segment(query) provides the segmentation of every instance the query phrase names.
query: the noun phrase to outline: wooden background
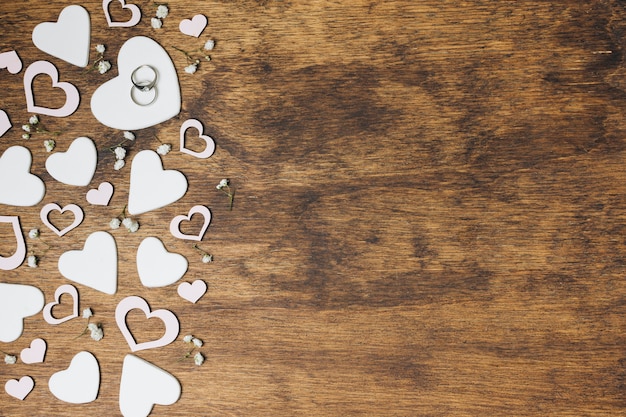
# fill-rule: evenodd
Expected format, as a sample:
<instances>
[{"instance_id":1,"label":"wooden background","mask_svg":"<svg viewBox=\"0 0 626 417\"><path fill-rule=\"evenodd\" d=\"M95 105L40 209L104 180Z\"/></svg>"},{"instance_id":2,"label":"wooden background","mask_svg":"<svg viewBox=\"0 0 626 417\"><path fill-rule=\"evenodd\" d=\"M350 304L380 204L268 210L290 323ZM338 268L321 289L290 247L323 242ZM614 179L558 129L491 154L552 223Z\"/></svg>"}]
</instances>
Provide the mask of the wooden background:
<instances>
[{"instance_id":1,"label":"wooden background","mask_svg":"<svg viewBox=\"0 0 626 417\"><path fill-rule=\"evenodd\" d=\"M536 1L348 0L340 1L220 0L168 0L170 14L159 31L149 27L156 5L142 0L143 20L135 28L108 28L98 0L84 0L92 21L92 47L103 42L114 68L104 76L71 66L36 49L29 38L36 23L55 20L67 1L44 1L3 1L0 5L0 52L16 49L26 66L39 59L50 60L81 92L81 107L69 118L40 117L47 129L61 131L56 149L63 152L75 136L90 136L101 150L120 142L122 132L100 125L91 114L88 101L99 84L117 75L116 52L129 37L146 34L168 49L178 71L183 100L179 117L136 133L137 141L128 145L127 167L113 171L114 154L103 150L91 187L68 187L53 180L45 170L44 134L23 141L19 126L28 120L22 76L0 71L1 108L8 113L15 127L0 139L0 152L13 145L27 145L34 155L32 171L46 182L48 192L40 205L24 208L0 205L0 215L19 215L24 233L39 226L42 240L52 246L36 270L25 266L0 274L0 281L38 285L50 302L58 285L69 282L58 273L57 257L69 249L80 249L89 233L103 229L127 202L131 159L141 149L156 149L160 141L175 146L163 159L166 168L182 170L190 182L187 194L175 204L136 217L142 226L135 235L115 229L120 268L118 293L110 297L78 284L81 309L91 306L106 335L100 343L79 335L86 322L81 318L50 327L39 314L26 320L23 337L0 348L15 355L37 336L49 342L45 364L0 364L0 382L30 374L37 386L23 403L0 391L0 416L117 415L121 363L129 349L114 321L115 305L127 295L142 295L153 308L170 308L182 323L179 340L165 347L136 353L173 374L184 388L176 405L154 407L153 416L626 416L626 67L624 63L626 3L622 1ZM187 256L190 266L184 280L203 279L210 288L196 305L178 298L175 285L157 289L142 288L135 268L136 246L147 236L160 236L168 249ZM70 406L52 397L46 382L80 350L92 351L101 365L102 382L96 402ZM202 264L191 242L176 239L167 232L169 221L198 203L212 208L213 221L200 246L215 256L213 264ZM60 239L41 224L38 210L47 202L81 204L87 216L80 227ZM178 152L178 127L188 118L199 118L218 145L215 154L206 161ZM195 75L185 74L185 57L173 47L196 52L210 37L218 42L209 62L203 62ZM109 207L89 206L83 198L87 190L105 180L113 183L116 191ZM177 22L198 13L206 14L210 23L199 39L180 34ZM139 341L159 337L163 328L138 314L128 318ZM184 334L204 339L202 367L178 359L185 353ZM37 103L52 106L62 101L44 80L35 83ZM233 211L228 210L228 198L214 188L221 178L229 178L237 191ZM41 254L44 244L27 239L29 249ZM10 230L1 226L3 241L10 241ZM1 253L7 256L13 248L3 243ZM202 143L189 136L190 148Z\"/></svg>"}]
</instances>

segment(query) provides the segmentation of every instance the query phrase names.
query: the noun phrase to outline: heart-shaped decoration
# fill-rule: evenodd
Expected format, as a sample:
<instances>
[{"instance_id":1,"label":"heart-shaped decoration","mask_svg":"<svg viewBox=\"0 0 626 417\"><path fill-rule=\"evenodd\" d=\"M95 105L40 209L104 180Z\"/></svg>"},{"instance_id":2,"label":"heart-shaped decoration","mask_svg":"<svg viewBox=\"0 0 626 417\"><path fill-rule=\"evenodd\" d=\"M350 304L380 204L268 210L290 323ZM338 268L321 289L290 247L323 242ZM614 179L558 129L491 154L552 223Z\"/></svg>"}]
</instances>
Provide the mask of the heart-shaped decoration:
<instances>
[{"instance_id":1,"label":"heart-shaped decoration","mask_svg":"<svg viewBox=\"0 0 626 417\"><path fill-rule=\"evenodd\" d=\"M62 183L74 186L85 186L89 184L95 172L97 164L97 152L95 144L90 138L84 137L79 137L74 140L66 152L56 152L48 157L45 164L47 170L53 178Z\"/></svg>"},{"instance_id":2,"label":"heart-shaped decoration","mask_svg":"<svg viewBox=\"0 0 626 417\"><path fill-rule=\"evenodd\" d=\"M18 216L0 216L0 223L11 223L16 241L16 249L13 255L5 257L0 256L0 269L5 270L11 270L17 268L23 261L26 255L26 246L22 232L20 222Z\"/></svg>"},{"instance_id":3,"label":"heart-shaped decoration","mask_svg":"<svg viewBox=\"0 0 626 417\"><path fill-rule=\"evenodd\" d=\"M179 215L173 218L170 224L170 231L173 236L182 239L198 241L201 241L206 231L209 226L211 219L211 214L210 210L206 207L201 205L196 205L190 209L187 216L183 215ZM199 234L197 235L191 235L183 234L180 230L180 223L183 221L189 221L194 214L201 214L204 218L204 222Z\"/></svg>"},{"instance_id":4,"label":"heart-shaped decoration","mask_svg":"<svg viewBox=\"0 0 626 417\"><path fill-rule=\"evenodd\" d=\"M177 115L181 108L181 98L178 77L173 62L165 50L160 45L150 38L139 36L130 39L123 44L119 52L117 60L119 75L98 87L91 98L91 110L98 121L107 126L121 130L137 130L149 127L165 121ZM131 79L132 71L143 65L150 65L157 73L157 82L154 90L156 95L154 101L147 105L136 104L131 97L131 92L134 88Z\"/></svg>"},{"instance_id":5,"label":"heart-shaped decoration","mask_svg":"<svg viewBox=\"0 0 626 417\"><path fill-rule=\"evenodd\" d=\"M2 137L12 126L12 124L7 114L4 110L0 110L0 137Z\"/></svg>"},{"instance_id":6,"label":"heart-shaped decoration","mask_svg":"<svg viewBox=\"0 0 626 417\"><path fill-rule=\"evenodd\" d=\"M149 305L143 298L136 296L130 296L123 299L116 308L115 316L117 324L122 334L126 340L132 352L165 346L174 341L178 335L180 326L177 318L171 311L163 309L156 310L151 312ZM145 313L147 319L154 317L158 318L163 321L165 328L165 333L160 339L137 344L126 323L126 317L129 311L134 309L139 309Z\"/></svg>"},{"instance_id":7,"label":"heart-shaped decoration","mask_svg":"<svg viewBox=\"0 0 626 417\"><path fill-rule=\"evenodd\" d=\"M137 251L137 267L139 276L143 285L150 288L167 286L179 280L186 272L188 267L188 263L185 257L179 254L168 252L161 241L155 237L148 237L142 241Z\"/></svg>"},{"instance_id":8,"label":"heart-shaped decoration","mask_svg":"<svg viewBox=\"0 0 626 417\"><path fill-rule=\"evenodd\" d=\"M160 405L171 405L179 400L181 393L181 387L179 381L169 373L151 363L128 353L124 359L120 385L119 404L121 413L125 417L147 417L155 404Z\"/></svg>"},{"instance_id":9,"label":"heart-shaped decoration","mask_svg":"<svg viewBox=\"0 0 626 417\"><path fill-rule=\"evenodd\" d=\"M184 175L178 171L174 170L164 170L160 157L156 152L149 150L143 150L134 157L132 163L130 177L130 185L128 207L129 214L136 215L140 214L163 207L176 201L183 197L187 190L188 184Z\"/></svg>"},{"instance_id":10,"label":"heart-shaped decoration","mask_svg":"<svg viewBox=\"0 0 626 417\"><path fill-rule=\"evenodd\" d=\"M205 15L198 14L191 19L186 19L182 20L179 24L179 30L184 34L195 37L199 37L207 25L208 21Z\"/></svg>"},{"instance_id":11,"label":"heart-shaped decoration","mask_svg":"<svg viewBox=\"0 0 626 417\"><path fill-rule=\"evenodd\" d=\"M36 314L44 307L44 295L39 289L33 286L17 284L0 283L0 342L9 343L18 339L23 331L23 319Z\"/></svg>"},{"instance_id":12,"label":"heart-shaped decoration","mask_svg":"<svg viewBox=\"0 0 626 417\"><path fill-rule=\"evenodd\" d=\"M141 12L138 6L134 4L128 4L123 0L118 0L122 7L122 9L126 9L131 11L131 17L128 21L124 22L116 22L112 21L111 16L109 10L109 5L114 0L103 0L102 5L107 22L109 27L131 27L136 25L141 19Z\"/></svg>"},{"instance_id":13,"label":"heart-shaped decoration","mask_svg":"<svg viewBox=\"0 0 626 417\"><path fill-rule=\"evenodd\" d=\"M110 295L115 294L117 286L117 248L114 238L109 233L102 231L98 231L93 233L86 239L83 250L74 250L63 253L59 258L58 263L58 268L61 274L68 279L78 283Z\"/></svg>"},{"instance_id":14,"label":"heart-shaped decoration","mask_svg":"<svg viewBox=\"0 0 626 417\"><path fill-rule=\"evenodd\" d=\"M40 338L36 338L31 342L30 347L23 349L20 354L20 358L24 364L29 364L40 363L44 362L47 346L46 342Z\"/></svg>"},{"instance_id":15,"label":"heart-shaped decoration","mask_svg":"<svg viewBox=\"0 0 626 417\"><path fill-rule=\"evenodd\" d=\"M194 156L198 158L208 158L214 153L215 149L215 144L214 140L210 137L203 134L203 127L200 121L193 119L188 119L181 125L180 132L180 151L187 154ZM206 145L205 149L201 152L195 152L185 147L185 134L188 129L193 127L198 130L199 134L199 138L205 141Z\"/></svg>"},{"instance_id":16,"label":"heart-shaped decoration","mask_svg":"<svg viewBox=\"0 0 626 417\"><path fill-rule=\"evenodd\" d=\"M50 229L55 232L58 236L62 236L75 228L80 225L84 217L84 213L80 207L74 204L69 204L62 208L58 204L54 203L47 204L41 209L40 214L41 221ZM49 213L53 210L59 211L62 214L67 211L71 212L74 216L74 221L68 226L64 229L60 230L50 222L48 217Z\"/></svg>"},{"instance_id":17,"label":"heart-shaped decoration","mask_svg":"<svg viewBox=\"0 0 626 417\"><path fill-rule=\"evenodd\" d=\"M30 151L26 148L21 146L12 146L5 151L0 158L0 204L4 204L16 206L33 206L39 203L43 198L45 194L45 186L42 180L36 176L30 173L32 159Z\"/></svg>"},{"instance_id":18,"label":"heart-shaped decoration","mask_svg":"<svg viewBox=\"0 0 626 417\"><path fill-rule=\"evenodd\" d=\"M27 105L27 110L32 113L36 113L43 114L55 117L64 117L73 114L78 108L80 101L80 96L77 88L72 84L68 82L58 82L59 77L57 68L51 63L47 61L36 61L29 66L26 71L24 77L24 87ZM35 105L32 84L34 78L41 74L47 74L52 80L52 87L62 89L66 96L66 100L63 106L57 109L48 108Z\"/></svg>"},{"instance_id":19,"label":"heart-shaped decoration","mask_svg":"<svg viewBox=\"0 0 626 417\"><path fill-rule=\"evenodd\" d=\"M32 35L32 39L35 46L42 51L76 66L85 67L88 65L90 41L90 19L87 10L81 6L77 5L71 5L64 8L59 15L57 22L46 22L38 24L34 29Z\"/></svg>"},{"instance_id":20,"label":"heart-shaped decoration","mask_svg":"<svg viewBox=\"0 0 626 417\"><path fill-rule=\"evenodd\" d=\"M19 381L12 378L6 382L5 387L5 391L11 396L20 400L24 400L29 393L33 390L34 386L34 380L29 376L22 376Z\"/></svg>"},{"instance_id":21,"label":"heart-shaped decoration","mask_svg":"<svg viewBox=\"0 0 626 417\"><path fill-rule=\"evenodd\" d=\"M178 286L177 291L180 297L195 304L206 292L207 290L207 285L204 281L200 280L196 280L192 283L184 282Z\"/></svg>"},{"instance_id":22,"label":"heart-shaped decoration","mask_svg":"<svg viewBox=\"0 0 626 417\"><path fill-rule=\"evenodd\" d=\"M81 351L73 357L68 368L64 370L57 372L50 377L48 385L51 393L60 400L68 403L77 404L82 404L94 401L97 397L100 384L100 371L98 363L94 355L86 351Z\"/></svg>"},{"instance_id":23,"label":"heart-shaped decoration","mask_svg":"<svg viewBox=\"0 0 626 417\"><path fill-rule=\"evenodd\" d=\"M5 68L12 74L16 74L20 72L22 68L22 62L16 51L12 50L4 53L0 53L0 69Z\"/></svg>"},{"instance_id":24,"label":"heart-shaped decoration","mask_svg":"<svg viewBox=\"0 0 626 417\"><path fill-rule=\"evenodd\" d=\"M86 196L87 201L91 204L94 205L108 206L113 194L114 189L112 184L108 182L102 182L97 189L93 189L89 190Z\"/></svg>"},{"instance_id":25,"label":"heart-shaped decoration","mask_svg":"<svg viewBox=\"0 0 626 417\"><path fill-rule=\"evenodd\" d=\"M44 308L43 312L43 316L46 322L53 325L57 325L67 321L73 318L78 317L79 303L78 291L75 287L69 284L65 284L57 288L55 292L55 301L48 303ZM60 304L60 297L64 294L68 294L72 297L73 301L73 310L72 314L62 318L56 318L52 315L52 311L53 307Z\"/></svg>"}]
</instances>

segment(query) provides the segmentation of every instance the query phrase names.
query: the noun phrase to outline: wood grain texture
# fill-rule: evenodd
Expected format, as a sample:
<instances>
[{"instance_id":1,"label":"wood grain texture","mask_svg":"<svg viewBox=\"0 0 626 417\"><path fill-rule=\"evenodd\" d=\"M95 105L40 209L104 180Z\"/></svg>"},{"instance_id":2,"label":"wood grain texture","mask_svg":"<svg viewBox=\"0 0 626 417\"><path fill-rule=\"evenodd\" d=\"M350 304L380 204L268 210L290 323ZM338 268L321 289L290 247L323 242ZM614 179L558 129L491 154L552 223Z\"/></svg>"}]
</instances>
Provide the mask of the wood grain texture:
<instances>
[{"instance_id":1,"label":"wood grain texture","mask_svg":"<svg viewBox=\"0 0 626 417\"><path fill-rule=\"evenodd\" d=\"M144 19L133 29L108 28L98 1L81 2L91 13L92 44L105 43L114 68L105 75L79 70L34 48L29 36L37 22L54 20L66 1L28 1L0 3L0 52L16 49L26 65L47 58L59 68L61 79L75 84L83 96L79 110L68 118L41 117L46 128L60 132L57 150L65 150L73 137L89 135L101 150L120 142L122 132L99 125L89 110L89 98L100 83L117 75L116 53L127 38L138 35L151 36L169 51L178 70L183 100L180 116L137 133L137 141L128 144L129 159L142 149L155 149L162 142L176 144L181 122L197 117L217 143L216 155L205 161L174 151L163 158L165 167L185 172L190 191L175 204L139 216L139 232L112 231L119 249L119 291L111 297L80 286L81 308L91 306L106 335L100 342L78 337L86 321L77 319L58 326L47 325L40 315L27 319L23 336L0 350L16 354L37 336L46 339L50 348L44 365L0 365L0 383L28 374L35 379L35 389L22 403L0 391L0 416L117 415L120 369L128 348L114 321L115 306L126 295L142 295L153 308L170 308L181 320L181 336L191 333L204 340L205 365L179 360L186 350L182 341L137 354L176 375L184 390L176 405L154 407L153 416L414 416L614 416L626 414L626 302L626 172L626 68L624 61L626 4L620 1L392 1L168 0L170 14L159 31L149 28L155 5L140 1ZM0 215L20 215L23 232L38 226L50 246L37 270L26 267L0 273L0 281L39 285L49 302L63 279L55 263L63 251L80 248L91 231L108 230L108 220L120 212L128 199L129 167L113 171L114 154L102 150L92 187L107 179L117 187L110 207L88 206L83 197L89 187L71 187L55 182L44 169L43 135L22 141L19 126L28 120L21 77L1 70L1 108L8 112L15 127L0 139L0 152L13 145L27 145L33 153L33 170L48 186L43 203L30 209L0 205ZM185 280L204 279L209 291L196 306L177 297L175 285L158 289L143 289L136 274L135 255L138 244L147 236L160 236L168 249L184 254L191 263ZM47 379L82 349L95 353L103 372L98 400L78 407L59 402L47 391ZM213 264L203 264L190 243L174 239L167 231L169 220L199 203L212 209L213 221L200 246L215 256ZM61 239L43 228L38 218L41 205L79 203L85 210L85 223ZM211 62L202 62L196 74L185 74L185 57L173 47L198 51L209 37L217 40ZM178 21L198 13L207 15L210 24L198 40L179 33ZM233 211L215 185L228 177L237 191ZM140 338L156 337L162 328L138 319L132 325ZM39 88L41 100L60 100L43 84ZM40 254L46 246L28 239L28 249ZM7 243L10 231L0 226L0 237ZM9 254L12 247L4 242L0 254Z\"/></svg>"}]
</instances>

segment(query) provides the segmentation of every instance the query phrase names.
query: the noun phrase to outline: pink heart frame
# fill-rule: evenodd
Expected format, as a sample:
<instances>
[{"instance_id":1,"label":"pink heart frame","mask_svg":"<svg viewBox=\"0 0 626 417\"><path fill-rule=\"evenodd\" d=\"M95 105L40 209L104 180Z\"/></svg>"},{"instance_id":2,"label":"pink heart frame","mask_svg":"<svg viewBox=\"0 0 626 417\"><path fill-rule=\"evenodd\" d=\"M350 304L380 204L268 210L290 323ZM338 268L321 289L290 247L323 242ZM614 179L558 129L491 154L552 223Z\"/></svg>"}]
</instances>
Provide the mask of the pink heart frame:
<instances>
[{"instance_id":1,"label":"pink heart frame","mask_svg":"<svg viewBox=\"0 0 626 417\"><path fill-rule=\"evenodd\" d=\"M203 135L203 127L200 121L193 119L188 119L181 125L180 132L180 151L183 153L194 156L198 158L208 158L214 153L215 149L215 143L213 139L209 136ZM205 149L201 152L195 152L185 147L185 135L186 131L191 128L194 128L198 130L199 134L199 138L205 141L206 145Z\"/></svg>"},{"instance_id":2,"label":"pink heart frame","mask_svg":"<svg viewBox=\"0 0 626 417\"><path fill-rule=\"evenodd\" d=\"M20 400L24 400L29 393L33 390L34 386L34 380L29 376L22 376L19 380L11 379L6 382L5 386L5 390L7 393L9 395Z\"/></svg>"},{"instance_id":3,"label":"pink heart frame","mask_svg":"<svg viewBox=\"0 0 626 417\"><path fill-rule=\"evenodd\" d=\"M43 310L43 314L44 320L48 323L52 325L57 325L65 322L71 319L78 317L79 303L79 298L77 289L73 285L69 284L65 284L57 288L55 292L55 301L46 304ZM60 297L64 294L68 294L72 296L73 300L73 313L65 317L58 319L52 316L52 308L55 306L60 304Z\"/></svg>"},{"instance_id":4,"label":"pink heart frame","mask_svg":"<svg viewBox=\"0 0 626 417\"><path fill-rule=\"evenodd\" d=\"M11 223L13 228L14 233L16 240L16 250L13 255L6 257L0 256L0 269L5 270L11 270L17 268L24 261L26 254L26 246L19 219L17 216L0 216L0 223Z\"/></svg>"},{"instance_id":5,"label":"pink heart frame","mask_svg":"<svg viewBox=\"0 0 626 417\"><path fill-rule=\"evenodd\" d=\"M170 224L170 233L175 237L181 239L197 241L201 241L206 231L209 226L211 219L211 214L210 210L206 207L201 205L196 205L190 209L187 216L183 215L179 215L173 218ZM193 214L202 214L204 218L204 223L199 234L197 235L191 235L183 234L180 230L180 223L183 221L189 221Z\"/></svg>"},{"instance_id":6,"label":"pink heart frame","mask_svg":"<svg viewBox=\"0 0 626 417\"><path fill-rule=\"evenodd\" d=\"M92 189L88 191L86 195L86 199L90 204L95 205L107 206L111 200L114 190L113 185L108 182L102 182L97 189Z\"/></svg>"},{"instance_id":7,"label":"pink heart frame","mask_svg":"<svg viewBox=\"0 0 626 417\"><path fill-rule=\"evenodd\" d=\"M132 12L131 17L128 21L124 22L116 22L112 21L109 10L109 5L114 0L103 0L102 5L107 22L109 27L130 27L134 26L140 22L141 18L141 12L138 6L134 4L126 4L125 0L118 0L121 5L122 9L128 9Z\"/></svg>"},{"instance_id":8,"label":"pink heart frame","mask_svg":"<svg viewBox=\"0 0 626 417\"><path fill-rule=\"evenodd\" d=\"M116 321L120 331L126 340L132 352L148 349L166 346L175 340L179 334L180 326L179 322L175 315L169 310L162 309L151 311L149 305L143 298L136 296L129 296L120 301L115 311ZM139 309L145 313L147 319L154 317L161 319L165 326L165 333L160 339L141 343L137 343L127 325L126 320L127 314L134 309Z\"/></svg>"},{"instance_id":9,"label":"pink heart frame","mask_svg":"<svg viewBox=\"0 0 626 417\"><path fill-rule=\"evenodd\" d=\"M16 51L12 50L4 53L0 53L0 69L5 68L12 74L16 74L20 72L23 66L22 62Z\"/></svg>"},{"instance_id":10,"label":"pink heart frame","mask_svg":"<svg viewBox=\"0 0 626 417\"><path fill-rule=\"evenodd\" d=\"M40 338L36 338L30 343L30 347L23 349L20 354L20 358L24 364L29 364L40 363L44 362L47 346L46 342Z\"/></svg>"},{"instance_id":11,"label":"pink heart frame","mask_svg":"<svg viewBox=\"0 0 626 417\"><path fill-rule=\"evenodd\" d=\"M178 286L177 291L180 297L195 304L207 291L207 285L204 281L200 280L195 280L193 283L183 282Z\"/></svg>"},{"instance_id":12,"label":"pink heart frame","mask_svg":"<svg viewBox=\"0 0 626 417\"><path fill-rule=\"evenodd\" d=\"M80 207L74 204L69 204L62 208L58 204L54 203L47 204L41 209L40 214L41 221L50 229L56 233L60 237L64 235L75 228L80 225L84 217L84 213ZM61 214L67 211L73 212L74 216L74 220L72 224L61 230L60 230L49 221L48 216L52 210L59 211Z\"/></svg>"},{"instance_id":13,"label":"pink heart frame","mask_svg":"<svg viewBox=\"0 0 626 417\"><path fill-rule=\"evenodd\" d=\"M24 75L24 87L28 112L42 114L57 117L64 117L73 114L78 108L80 100L80 96L77 88L71 83L58 81L59 76L57 68L51 63L47 61L35 61L27 69ZM64 105L57 109L52 109L35 105L32 88L32 83L35 77L41 74L47 74L52 80L52 88L60 88L66 93L66 101Z\"/></svg>"},{"instance_id":14,"label":"pink heart frame","mask_svg":"<svg viewBox=\"0 0 626 417\"><path fill-rule=\"evenodd\" d=\"M197 14L191 19L185 19L181 21L179 25L179 29L183 34L195 37L199 37L207 25L208 22L207 17L201 14Z\"/></svg>"}]
</instances>

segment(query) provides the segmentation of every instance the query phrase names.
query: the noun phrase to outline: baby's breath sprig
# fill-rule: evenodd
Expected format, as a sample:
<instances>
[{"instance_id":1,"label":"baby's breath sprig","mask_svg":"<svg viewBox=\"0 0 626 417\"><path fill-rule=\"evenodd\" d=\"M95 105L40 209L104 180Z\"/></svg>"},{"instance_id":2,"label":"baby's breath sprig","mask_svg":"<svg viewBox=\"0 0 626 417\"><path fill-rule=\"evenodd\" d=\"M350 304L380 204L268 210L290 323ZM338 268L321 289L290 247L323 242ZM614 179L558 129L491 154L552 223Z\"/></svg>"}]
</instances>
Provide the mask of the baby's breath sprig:
<instances>
[{"instance_id":1,"label":"baby's breath sprig","mask_svg":"<svg viewBox=\"0 0 626 417\"><path fill-rule=\"evenodd\" d=\"M172 145L168 143L163 143L156 135L154 136L160 144L155 151L160 155L164 156L168 154L171 150L172 149Z\"/></svg>"},{"instance_id":2,"label":"baby's breath sprig","mask_svg":"<svg viewBox=\"0 0 626 417\"><path fill-rule=\"evenodd\" d=\"M27 259L27 265L32 268L37 268L39 264L41 258L45 256L45 254L51 247L50 245L40 238L40 233L38 229L34 228L29 231L28 236L30 239L37 240L44 244L46 247L40 256L36 255L34 250L30 250Z\"/></svg>"},{"instance_id":3,"label":"baby's breath sprig","mask_svg":"<svg viewBox=\"0 0 626 417\"><path fill-rule=\"evenodd\" d=\"M169 15L169 10L167 4L154 3L155 7L157 5L155 14L156 16L151 18L151 25L153 29L160 29L163 24L163 20Z\"/></svg>"},{"instance_id":4,"label":"baby's breath sprig","mask_svg":"<svg viewBox=\"0 0 626 417\"><path fill-rule=\"evenodd\" d=\"M129 233L134 233L138 230L140 226L138 222L130 217L126 217L126 206L124 206L122 212L116 217L110 220L109 225L110 228L115 230L120 228L120 226L124 226Z\"/></svg>"},{"instance_id":5,"label":"baby's breath sprig","mask_svg":"<svg viewBox=\"0 0 626 417\"><path fill-rule=\"evenodd\" d=\"M124 131L123 134L124 139L119 143L105 149L113 152L116 158L114 165L114 170L119 170L125 166L125 159L127 151L123 145L128 141L134 141L136 137L134 133L130 131Z\"/></svg>"},{"instance_id":6,"label":"baby's breath sprig","mask_svg":"<svg viewBox=\"0 0 626 417\"><path fill-rule=\"evenodd\" d=\"M37 133L46 134L56 136L60 135L61 132L53 132L49 131L43 127L41 123L38 115L31 115L27 124L22 125L22 129L24 132L22 135L22 139L30 139L32 134Z\"/></svg>"},{"instance_id":7,"label":"baby's breath sprig","mask_svg":"<svg viewBox=\"0 0 626 417\"><path fill-rule=\"evenodd\" d=\"M202 258L201 258L203 263L211 263L213 260L213 255L210 254L200 248L199 248L197 244L193 244L193 246L191 246L201 254Z\"/></svg>"},{"instance_id":8,"label":"baby's breath sprig","mask_svg":"<svg viewBox=\"0 0 626 417\"><path fill-rule=\"evenodd\" d=\"M90 307L83 310L82 317L83 318L87 319L87 323L82 333L74 339L77 339L85 334L89 331L92 339L96 341L100 341L104 336L103 330L100 324L91 323L91 317L93 317L93 313Z\"/></svg>"},{"instance_id":9,"label":"baby's breath sprig","mask_svg":"<svg viewBox=\"0 0 626 417\"><path fill-rule=\"evenodd\" d=\"M229 209L232 210L234 202L235 190L235 189L230 187L228 179L222 179L216 187L217 190L220 190L226 194L229 198Z\"/></svg>"},{"instance_id":10,"label":"baby's breath sprig","mask_svg":"<svg viewBox=\"0 0 626 417\"><path fill-rule=\"evenodd\" d=\"M195 349L203 346L203 341L197 338L192 335L187 335L183 337L183 342L191 346L190 350L186 352L184 356L180 359L181 361L189 358L193 356L194 364L198 366L202 365L205 359L202 353L198 351L194 355L193 353Z\"/></svg>"},{"instance_id":11,"label":"baby's breath sprig","mask_svg":"<svg viewBox=\"0 0 626 417\"><path fill-rule=\"evenodd\" d=\"M190 53L175 46L171 46L176 50L184 54L187 60L187 65L184 69L185 72L189 74L193 74L196 72L201 61L200 59L195 57ZM211 61L211 56L203 52L212 50L215 44L214 41L206 41L204 50L203 48L198 51L204 53L203 59L208 62ZM208 45L211 49L206 49ZM213 42L211 44L208 42Z\"/></svg>"},{"instance_id":12,"label":"baby's breath sprig","mask_svg":"<svg viewBox=\"0 0 626 417\"><path fill-rule=\"evenodd\" d=\"M11 365L16 363L17 362L17 358L16 356L5 352L1 350L0 349L0 353L5 355L4 360L5 364Z\"/></svg>"},{"instance_id":13,"label":"baby's breath sprig","mask_svg":"<svg viewBox=\"0 0 626 417\"><path fill-rule=\"evenodd\" d=\"M97 44L95 48L98 55L96 59L93 64L92 70L97 70L100 74L104 74L110 70L112 66L110 61L104 59L104 54L106 50L105 45L101 44Z\"/></svg>"}]
</instances>

